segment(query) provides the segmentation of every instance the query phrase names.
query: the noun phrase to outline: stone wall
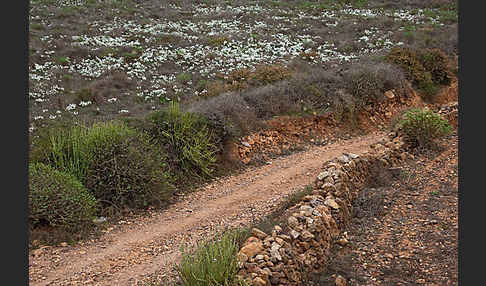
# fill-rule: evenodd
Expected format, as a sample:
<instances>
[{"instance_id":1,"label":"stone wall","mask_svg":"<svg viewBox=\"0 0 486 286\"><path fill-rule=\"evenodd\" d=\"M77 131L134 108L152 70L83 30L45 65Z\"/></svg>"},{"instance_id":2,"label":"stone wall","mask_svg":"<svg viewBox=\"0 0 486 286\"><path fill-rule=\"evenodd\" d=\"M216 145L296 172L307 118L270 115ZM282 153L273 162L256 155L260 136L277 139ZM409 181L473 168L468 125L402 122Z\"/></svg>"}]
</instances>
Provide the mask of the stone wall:
<instances>
[{"instance_id":1,"label":"stone wall","mask_svg":"<svg viewBox=\"0 0 486 286\"><path fill-rule=\"evenodd\" d=\"M314 182L314 189L311 195L306 196L297 204L288 210L290 215L286 217L287 224L274 226L270 234L254 228L251 236L246 241L238 253L239 265L240 269L238 275L248 281L250 285L302 285L303 275L310 272L322 270L328 261L332 244L339 243L343 245L347 243L346 238L340 236L341 232L350 220L352 215L352 202L356 197L359 190L367 185L374 174L373 168L391 168L410 156L405 150L403 140L395 133L391 133L382 142L372 145L370 151L359 156L354 154L344 154L324 164L322 171Z\"/></svg>"}]
</instances>

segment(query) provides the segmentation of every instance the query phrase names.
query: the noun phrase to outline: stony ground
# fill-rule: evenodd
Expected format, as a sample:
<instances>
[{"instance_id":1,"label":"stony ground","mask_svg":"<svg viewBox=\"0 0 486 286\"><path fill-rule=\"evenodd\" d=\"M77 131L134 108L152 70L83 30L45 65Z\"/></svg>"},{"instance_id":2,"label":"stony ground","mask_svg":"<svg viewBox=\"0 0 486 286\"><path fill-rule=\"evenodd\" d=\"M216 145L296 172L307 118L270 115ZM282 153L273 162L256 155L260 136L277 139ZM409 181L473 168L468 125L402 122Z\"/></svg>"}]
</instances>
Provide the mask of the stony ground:
<instances>
[{"instance_id":1,"label":"stony ground","mask_svg":"<svg viewBox=\"0 0 486 286\"><path fill-rule=\"evenodd\" d=\"M354 205L354 217L345 235L349 243L343 247L336 244L333 251L334 256L324 273L315 274L309 285L334 285L336 278L341 275L351 285L458 285L458 136L455 134L441 141L443 150L416 154L416 158L392 174L384 174L376 180L374 187L363 190Z\"/></svg>"}]
</instances>

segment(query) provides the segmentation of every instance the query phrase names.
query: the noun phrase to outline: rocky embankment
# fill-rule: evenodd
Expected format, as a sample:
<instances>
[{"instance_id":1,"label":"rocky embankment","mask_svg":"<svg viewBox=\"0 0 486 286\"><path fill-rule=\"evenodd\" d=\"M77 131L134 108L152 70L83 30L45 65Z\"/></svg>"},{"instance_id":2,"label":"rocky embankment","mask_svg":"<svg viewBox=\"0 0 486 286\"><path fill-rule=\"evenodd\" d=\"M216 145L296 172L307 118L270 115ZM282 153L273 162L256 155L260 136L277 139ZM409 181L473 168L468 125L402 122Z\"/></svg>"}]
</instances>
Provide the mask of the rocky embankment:
<instances>
[{"instance_id":1,"label":"rocky embankment","mask_svg":"<svg viewBox=\"0 0 486 286\"><path fill-rule=\"evenodd\" d=\"M332 160L325 163L321 172L316 178L312 194L304 197L302 201L288 210L285 225L275 225L270 235L255 228L238 253L240 270L238 274L252 285L301 285L305 278L305 274L322 269L328 261L331 247L333 243L346 244L348 239L340 234L352 217L352 202L361 188L365 187L374 174L376 168L393 168L403 161L414 156L407 152L402 138L392 131L387 139L377 144L372 145L370 151L359 156L351 153L345 153Z\"/></svg>"}]
</instances>

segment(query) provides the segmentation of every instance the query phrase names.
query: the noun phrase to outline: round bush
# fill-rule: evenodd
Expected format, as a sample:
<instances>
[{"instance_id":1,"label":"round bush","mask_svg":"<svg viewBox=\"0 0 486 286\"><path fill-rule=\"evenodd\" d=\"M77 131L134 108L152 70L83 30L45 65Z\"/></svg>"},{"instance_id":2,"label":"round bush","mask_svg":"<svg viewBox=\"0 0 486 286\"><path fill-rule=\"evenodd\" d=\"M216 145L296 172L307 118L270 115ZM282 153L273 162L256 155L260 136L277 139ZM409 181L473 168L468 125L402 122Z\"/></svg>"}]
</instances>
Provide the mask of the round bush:
<instances>
[{"instance_id":1,"label":"round bush","mask_svg":"<svg viewBox=\"0 0 486 286\"><path fill-rule=\"evenodd\" d=\"M106 145L101 149L95 151L92 162L88 169L84 184L92 193L103 207L102 212L108 214L108 211L117 210L124 207L137 208L141 208L151 205L159 205L168 199L173 193L170 176L165 161L166 155L155 145L151 143L149 137L143 133L134 133L113 144Z\"/></svg>"},{"instance_id":2,"label":"round bush","mask_svg":"<svg viewBox=\"0 0 486 286\"><path fill-rule=\"evenodd\" d=\"M82 184L72 175L57 170L47 165L40 163L34 163L29 165L29 193L28 197L29 203L29 224L34 227L40 224L47 224L51 226L62 228L69 231L74 231L90 224L97 210L97 204L96 200Z\"/></svg>"},{"instance_id":3,"label":"round bush","mask_svg":"<svg viewBox=\"0 0 486 286\"><path fill-rule=\"evenodd\" d=\"M361 106L383 100L385 100L384 93L389 90L394 90L400 95L404 94L405 82L405 76L400 69L388 63L362 62L364 63L355 64L350 67L348 71L344 73L344 79L347 91L354 97L358 106Z\"/></svg>"},{"instance_id":4,"label":"round bush","mask_svg":"<svg viewBox=\"0 0 486 286\"><path fill-rule=\"evenodd\" d=\"M386 57L386 60L399 66L405 71L409 80L421 91L423 99L427 101L433 101L435 96L439 90L441 85L448 85L451 81L451 72L447 55L438 49L426 49L420 50L397 47L392 49Z\"/></svg>"},{"instance_id":5,"label":"round bush","mask_svg":"<svg viewBox=\"0 0 486 286\"><path fill-rule=\"evenodd\" d=\"M420 59L425 69L430 72L432 81L437 84L446 85L450 84L451 80L451 77L449 69L449 61L445 53L438 49L428 49L423 51L420 55Z\"/></svg>"},{"instance_id":6,"label":"round bush","mask_svg":"<svg viewBox=\"0 0 486 286\"><path fill-rule=\"evenodd\" d=\"M432 76L430 72L425 68L417 51L408 48L394 47L386 57L386 60L399 66L403 69L407 75L407 78L412 81L414 85L421 89L426 88L433 84Z\"/></svg>"},{"instance_id":7,"label":"round bush","mask_svg":"<svg viewBox=\"0 0 486 286\"><path fill-rule=\"evenodd\" d=\"M448 121L444 119L432 111L427 109L412 109L407 111L398 123L398 127L405 135L408 141L414 145L427 146L431 144L436 139L449 134L452 129Z\"/></svg>"}]
</instances>

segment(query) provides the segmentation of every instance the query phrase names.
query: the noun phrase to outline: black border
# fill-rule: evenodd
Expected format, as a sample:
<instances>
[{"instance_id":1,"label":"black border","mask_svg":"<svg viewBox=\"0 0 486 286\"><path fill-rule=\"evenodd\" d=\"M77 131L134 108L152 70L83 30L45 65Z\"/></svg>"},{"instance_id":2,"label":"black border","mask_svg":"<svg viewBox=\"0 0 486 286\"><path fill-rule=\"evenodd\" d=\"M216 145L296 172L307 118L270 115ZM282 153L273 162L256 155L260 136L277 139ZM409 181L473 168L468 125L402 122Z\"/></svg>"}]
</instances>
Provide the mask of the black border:
<instances>
[{"instance_id":1,"label":"black border","mask_svg":"<svg viewBox=\"0 0 486 286\"><path fill-rule=\"evenodd\" d=\"M29 1L10 1L4 6L2 19L3 37L3 68L2 89L4 104L3 121L3 160L5 169L2 178L7 181L3 183L4 191L2 213L3 221L8 223L2 228L3 256L7 262L3 267L3 281L10 285L28 285L28 230L27 226L28 204L27 195L28 189L28 45L29 23L28 19ZM466 117L465 107L472 99L476 100L484 97L481 86L472 83L484 81L481 71L484 67L481 53L474 53L474 48L485 49L482 43L484 24L483 11L475 1L457 0L459 7L459 33L458 37L459 51L459 160L459 210L458 273L459 285L475 285L474 281L482 281L481 276L483 269L481 261L475 264L470 254L466 254L466 245L472 251L482 247L481 233L484 203L480 200L465 199L482 193L482 182L471 181L472 175L484 176L480 167L471 166L481 153L471 151L473 141L480 145L484 121L481 117L477 116L475 121L465 119L484 113L482 104L469 104L469 110ZM470 234L466 243L466 225L475 223L475 219L481 220L474 226L478 232ZM476 140L464 140L468 130L477 133ZM467 34L476 36L476 41L465 44ZM478 11L480 17L472 17L472 11ZM470 204L474 201L478 202L477 207ZM467 149L472 156L468 157L465 151ZM479 81L472 81L475 75ZM465 260L472 261L465 266ZM468 181L464 180L467 173ZM470 240L476 237L477 241Z\"/></svg>"},{"instance_id":2,"label":"black border","mask_svg":"<svg viewBox=\"0 0 486 286\"><path fill-rule=\"evenodd\" d=\"M467 224L471 225L475 223L474 219L476 219L484 217L481 212L484 207L481 200L468 199L466 204L464 198L474 196L480 193L482 188L477 188L477 182L471 181L474 171L478 172L482 169L471 165L473 160L477 158L477 152L471 153L472 144L466 145L465 134L472 130L478 135L482 134L481 125L485 122L478 116L476 120L467 122L466 118L471 118L475 114L481 115L483 106L479 103L473 105L469 104L469 110L466 115L465 108L472 99L482 98L480 86L474 86L472 78L480 76L477 71L482 63L481 56L474 53L474 48L483 48L471 42L469 45L464 42L468 34L477 37L482 33L478 30L484 30L483 26L477 26L475 22L481 18L472 17L472 10L482 14L482 11L473 6L471 1L457 0L459 8L459 27L458 31L459 65L459 99L458 132L459 137L458 150L459 154L458 173L459 188L458 195L458 285L474 285L476 281L481 281L481 275L483 271L481 263L475 263L472 261L471 254L466 254L466 247L473 250L482 245L482 239L473 233L468 237L469 243L465 242L466 238L465 229ZM478 136L476 140L470 140L469 143L475 142L481 144L482 139ZM473 158L467 156L465 150L469 150L469 154L473 154ZM471 235L479 240L471 242ZM475 201L479 204L476 207L470 204ZM465 263L466 261L471 261L466 267ZM478 110L471 110L474 105ZM475 63L479 66L477 68L472 65ZM466 173L468 178L467 183L465 179ZM480 222L476 227L482 225ZM483 19L485 15L481 15Z\"/></svg>"},{"instance_id":3,"label":"black border","mask_svg":"<svg viewBox=\"0 0 486 286\"><path fill-rule=\"evenodd\" d=\"M3 6L1 19L2 35L2 86L1 95L3 109L1 114L3 126L2 139L2 159L3 163L2 182L2 200L1 217L4 223L2 231L2 243L4 263L2 269L2 284L17 285L28 285L29 278L28 269L29 262L28 257L28 115L28 40L29 24L28 20L29 0L23 1L12 1Z\"/></svg>"}]
</instances>

